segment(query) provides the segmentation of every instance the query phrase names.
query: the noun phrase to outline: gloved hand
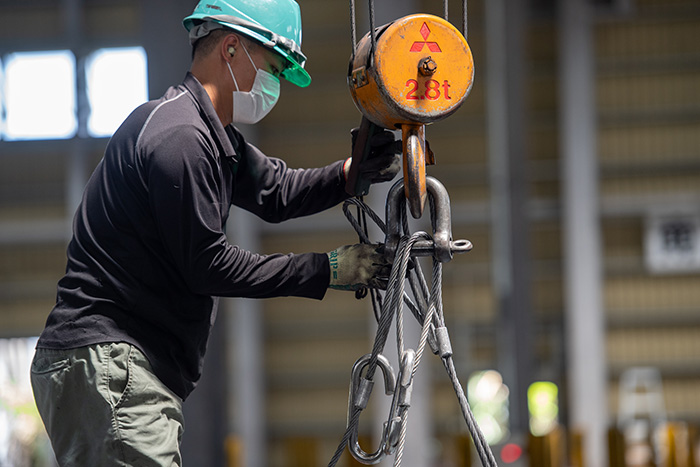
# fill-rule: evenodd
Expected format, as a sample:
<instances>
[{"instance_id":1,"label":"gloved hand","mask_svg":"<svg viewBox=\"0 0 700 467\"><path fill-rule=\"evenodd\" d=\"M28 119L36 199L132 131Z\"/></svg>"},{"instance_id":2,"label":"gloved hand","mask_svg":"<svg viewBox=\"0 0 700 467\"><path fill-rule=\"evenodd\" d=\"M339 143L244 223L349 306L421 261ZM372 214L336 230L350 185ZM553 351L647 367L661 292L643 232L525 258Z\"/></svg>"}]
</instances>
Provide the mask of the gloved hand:
<instances>
[{"instance_id":1,"label":"gloved hand","mask_svg":"<svg viewBox=\"0 0 700 467\"><path fill-rule=\"evenodd\" d=\"M371 137L369 144L370 148L370 152L361 163L359 167L359 177L365 180L369 183L374 183L385 182L393 179L402 168L401 156L402 154L402 141L396 139L394 134L390 130L382 129ZM352 143L352 149L354 154L359 128L351 129ZM352 161L352 157L346 160L343 169L347 181Z\"/></svg>"},{"instance_id":2,"label":"gloved hand","mask_svg":"<svg viewBox=\"0 0 700 467\"><path fill-rule=\"evenodd\" d=\"M386 289L391 268L391 264L385 259L383 252L385 246L374 244L355 244L340 247L328 253L330 265L330 279L329 288L344 290L358 290L364 287Z\"/></svg>"}]
</instances>

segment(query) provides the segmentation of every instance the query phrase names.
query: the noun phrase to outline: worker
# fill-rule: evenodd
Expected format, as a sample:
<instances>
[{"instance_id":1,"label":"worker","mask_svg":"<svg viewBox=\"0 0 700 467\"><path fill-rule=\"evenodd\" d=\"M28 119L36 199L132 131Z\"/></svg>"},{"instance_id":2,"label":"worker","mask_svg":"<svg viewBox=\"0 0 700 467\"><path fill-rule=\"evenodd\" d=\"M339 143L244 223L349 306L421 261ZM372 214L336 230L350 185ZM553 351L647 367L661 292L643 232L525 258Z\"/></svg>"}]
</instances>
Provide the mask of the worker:
<instances>
[{"instance_id":1,"label":"worker","mask_svg":"<svg viewBox=\"0 0 700 467\"><path fill-rule=\"evenodd\" d=\"M88 183L74 219L65 275L57 285L57 299L39 339L30 374L37 405L61 466L181 466L180 442L183 431L182 403L198 383L219 296L256 298L290 296L322 299L328 287L348 290L380 286L390 270L379 245L348 245L328 253L256 255L229 242L224 231L232 204L273 223L321 212L347 199L344 183L351 160L343 159L321 168L293 169L247 142L234 125L258 123L274 106L279 96L280 77L302 88L310 84L301 47L301 10L294 0L204 0L183 20L193 47L191 68L180 85L168 89L162 98L138 106L114 134ZM373 183L391 180L400 168L393 132L386 132L372 139L372 149L359 173Z\"/></svg>"}]
</instances>

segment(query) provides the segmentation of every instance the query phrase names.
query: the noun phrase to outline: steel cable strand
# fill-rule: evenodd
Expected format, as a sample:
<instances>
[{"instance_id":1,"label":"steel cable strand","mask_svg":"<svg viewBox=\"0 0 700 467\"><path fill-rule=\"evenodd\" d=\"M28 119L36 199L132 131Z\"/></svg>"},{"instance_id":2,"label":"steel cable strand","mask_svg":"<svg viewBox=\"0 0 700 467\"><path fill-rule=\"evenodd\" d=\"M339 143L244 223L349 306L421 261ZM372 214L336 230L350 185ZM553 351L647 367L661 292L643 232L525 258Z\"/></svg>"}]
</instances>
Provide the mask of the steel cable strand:
<instances>
[{"instance_id":1,"label":"steel cable strand","mask_svg":"<svg viewBox=\"0 0 700 467\"><path fill-rule=\"evenodd\" d=\"M367 366L367 371L365 379L372 380L377 364L378 356L384 348L391 324L394 312L398 308L397 301L394 297L403 295L403 280L398 280L399 277L405 277L411 248L415 242L421 237L417 234L412 241L403 236L400 241L398 250L407 255L407 260L393 263L389 281L390 286L388 287L379 321L371 356ZM328 465L330 467L334 467L342 455L353 431L358 428L361 410L353 406L352 415L348 421L344 435ZM349 400L349 405L354 403L354 401ZM392 288L391 284L398 284Z\"/></svg>"},{"instance_id":2,"label":"steel cable strand","mask_svg":"<svg viewBox=\"0 0 700 467\"><path fill-rule=\"evenodd\" d=\"M457 375L451 354L441 358L451 382L459 403L464 418L471 436L474 441L480 459L484 467L497 467L497 463L489 446L471 410L465 394ZM436 328L442 327L446 329L441 295L442 291L441 285L442 281L442 265L438 264L434 269L434 279L433 284L435 291L432 304L435 308L434 321Z\"/></svg>"},{"instance_id":3,"label":"steel cable strand","mask_svg":"<svg viewBox=\"0 0 700 467\"><path fill-rule=\"evenodd\" d=\"M444 313L442 297L442 263L438 262L435 262L433 268L433 283L432 281L433 292L430 298L431 302L430 303L435 312L432 316L434 329L442 328L446 328L444 317Z\"/></svg>"},{"instance_id":4,"label":"steel cable strand","mask_svg":"<svg viewBox=\"0 0 700 467\"><path fill-rule=\"evenodd\" d=\"M430 238L425 232L418 232L409 238L404 236L400 239L397 251L397 257L400 261L394 261L389 278L389 285L387 289L372 352L372 357L369 362L368 367L368 375L371 375L370 370L373 371L376 366L377 356L385 346L393 317L401 310L402 299L405 295L404 286L404 281L408 268L408 263L410 259L410 252L415 242L422 238Z\"/></svg>"},{"instance_id":5,"label":"steel cable strand","mask_svg":"<svg viewBox=\"0 0 700 467\"><path fill-rule=\"evenodd\" d=\"M403 354L403 329L400 297L402 297L416 319L422 326L421 338L419 344L417 361L411 370L413 378L425 347L435 307L430 305L432 301L431 296L436 295L430 293L418 260L413 263L413 267L409 274L408 266L411 259L410 252L414 243L421 239L432 240L431 236L424 232L417 232L408 238L409 230L405 204L403 204L399 214L402 221L402 235L395 257L400 261L395 261L389 283L390 285L384 302L389 304L389 308L383 310L381 316L388 317L387 312L394 309L397 314L397 344L399 356ZM358 221L352 215L349 210L349 205L353 204L367 213L372 218L382 231L386 233L386 226L371 208L358 199L347 200L343 209L346 216L362 241L369 241ZM395 465L400 466L406 435L407 409L401 417L401 431ZM384 328L380 325L372 354L374 362L377 347L383 348L385 344L385 336ZM404 279L408 276L413 295L418 300L419 305L414 304L404 290ZM356 427L352 426L348 429L338 448L337 457L341 455L351 432ZM435 206L431 196L431 215L434 220ZM438 286L438 297L441 284L439 280L433 284L433 292ZM373 374L373 367L371 362L368 371L368 375ZM434 260L435 267L441 269L441 264ZM383 320L390 328L391 320ZM436 225L433 219L433 231ZM396 264L400 265L397 269Z\"/></svg>"},{"instance_id":6,"label":"steel cable strand","mask_svg":"<svg viewBox=\"0 0 700 467\"><path fill-rule=\"evenodd\" d=\"M408 275L409 283L411 289L414 297L419 305L414 305L409 296L405 295L404 300L418 322L422 325L424 318L424 314L419 310L427 310L429 293L427 284L424 277L419 260L414 260L413 267ZM408 217L405 203L401 203L399 207L399 217L401 220L401 233L405 236L410 236L410 229L408 223ZM435 213L434 200L431 193L429 197L431 209L432 230L435 231L435 220L434 222Z\"/></svg>"},{"instance_id":7,"label":"steel cable strand","mask_svg":"<svg viewBox=\"0 0 700 467\"><path fill-rule=\"evenodd\" d=\"M368 364L367 375L371 377L376 367L378 355L384 348L390 329L391 323L395 314L401 309L401 302L405 294L404 287L404 281L408 268L408 263L410 259L410 251L414 244L422 238L431 238L424 232L418 232L409 238L403 236L400 240L396 255L402 259L393 263L389 279L389 285L386 292L374 344L372 351L372 356Z\"/></svg>"},{"instance_id":8,"label":"steel cable strand","mask_svg":"<svg viewBox=\"0 0 700 467\"><path fill-rule=\"evenodd\" d=\"M396 258L392 267L392 273L389 284L397 289L391 296L391 307L397 311L397 322L402 319L402 308L401 299L410 300L406 295L405 290L405 279L407 276L409 264L411 260L411 249L415 243L421 240L432 240L431 236L425 232L420 231L413 234L408 238L404 236L401 240L397 249ZM400 356L403 350L403 326L397 325L397 331L398 355ZM418 319L419 324L423 325L424 319L427 310L422 313L423 320ZM396 275L393 274L395 269L398 270Z\"/></svg>"},{"instance_id":9,"label":"steel cable strand","mask_svg":"<svg viewBox=\"0 0 700 467\"><path fill-rule=\"evenodd\" d=\"M494 456L481 430L472 413L460 382L457 376L452 358L448 357L447 361L442 358L453 386L469 431L475 443L482 464L486 467L497 466ZM435 327L445 327L444 314L442 299L442 264L438 261L433 261L433 272L432 293L428 294L425 278L420 268L420 264L416 261L414 271L422 294L429 303L429 310L436 312L432 315ZM408 219L404 204L400 213L402 220L402 227L405 235L408 231ZM435 231L435 206L434 199L429 196L432 227ZM420 361L420 357L417 354L415 369ZM412 283L412 288L416 296L415 287Z\"/></svg>"},{"instance_id":10,"label":"steel cable strand","mask_svg":"<svg viewBox=\"0 0 700 467\"><path fill-rule=\"evenodd\" d=\"M383 310L381 314L370 359L367 365L365 379L372 381L378 362L378 356L384 348L390 329L394 308L385 305L390 302L390 289L388 289L384 302ZM331 461L328 467L334 467L342 455L351 438L352 432L358 429L360 415L362 410L353 405L352 415L348 421L344 436L339 444ZM392 267L392 273L390 276L390 282L395 275L394 271L399 269ZM349 400L348 404L354 404L354 401ZM353 382L351 379L351 386Z\"/></svg>"},{"instance_id":11,"label":"steel cable strand","mask_svg":"<svg viewBox=\"0 0 700 467\"><path fill-rule=\"evenodd\" d=\"M409 282L415 297L422 303L415 305L403 290L403 280L396 280L400 277L405 277L408 264L408 260L398 262L403 264L400 268L393 267L390 279L390 284L400 284L400 293L396 293L393 288L389 288L383 304L379 305L383 310L378 320L379 324L372 355L374 356L367 370L367 378L375 372L377 363L377 355L384 347L392 319L393 311L398 308L397 297L403 296L405 302L420 324L425 324L425 314L421 315L421 306L427 302L431 303L428 308L436 311L427 322L433 321L436 326L444 326L444 320L441 295L441 263L434 264L435 272L433 276L433 294L427 291L428 287L418 261L414 263ZM452 359L448 358L443 361L454 388L470 433L475 442L479 456L484 466L497 466L495 459L471 411L467 400L456 373ZM344 450L352 430L359 421L360 410L355 410L349 424L345 434L329 467L334 466ZM356 205L370 215L383 232L387 231L381 219L364 203L356 199L352 199L351 203ZM344 205L344 212L362 240L362 228ZM405 205L401 205L404 235L408 232L408 226ZM407 258L410 258L410 248L403 250L408 243L405 235L400 241L398 250L407 251ZM418 232L416 239L422 236L430 238L425 232ZM431 198L431 215L434 220L434 204ZM410 242L410 247L416 241ZM364 236L369 244L369 239Z\"/></svg>"},{"instance_id":12,"label":"steel cable strand","mask_svg":"<svg viewBox=\"0 0 700 467\"><path fill-rule=\"evenodd\" d=\"M343 212L357 234L361 243L371 244L372 243L368 236L367 223L365 216L368 215L382 232L386 234L386 226L382 219L366 204L360 198L350 198L343 204ZM377 323L379 320L379 310L381 310L383 301L380 291L371 288L369 291L372 303L372 307ZM358 217L354 217L350 210L350 205L355 205L358 210ZM365 297L367 289L363 289L365 293L361 291L356 292L356 297L360 299Z\"/></svg>"},{"instance_id":13,"label":"steel cable strand","mask_svg":"<svg viewBox=\"0 0 700 467\"><path fill-rule=\"evenodd\" d=\"M410 252L414 243L421 238L421 232L409 238L404 236L400 239L396 255L398 261L394 261L390 274L389 283L386 294L379 324L372 351L372 355L368 365L368 375L370 375L371 366L385 346L394 314L398 320L396 326L397 330L398 355L400 360L403 349L403 337L402 330L403 326L402 313L402 304L401 297L405 296L404 289L404 280L408 267L408 263L410 259ZM405 417L402 417L402 430L405 430ZM393 414L389 414L389 420L390 422Z\"/></svg>"},{"instance_id":14,"label":"steel cable strand","mask_svg":"<svg viewBox=\"0 0 700 467\"><path fill-rule=\"evenodd\" d=\"M375 15L374 0L369 0L369 18L370 26L371 48L371 55L373 58L376 50L376 42L375 19Z\"/></svg>"},{"instance_id":15,"label":"steel cable strand","mask_svg":"<svg viewBox=\"0 0 700 467\"><path fill-rule=\"evenodd\" d=\"M428 309L428 301L429 293L427 284L420 263L416 260L409 276L409 282L414 296L420 303L420 308L424 309ZM417 320L422 323L423 317L416 316Z\"/></svg>"},{"instance_id":16,"label":"steel cable strand","mask_svg":"<svg viewBox=\"0 0 700 467\"><path fill-rule=\"evenodd\" d=\"M400 431L398 445L394 461L394 467L400 467L404 450L407 428L408 408L403 408L400 417ZM404 349L403 340L403 311L397 311L397 354L401 361ZM407 269L410 258L410 246L407 241L397 252L397 258L400 258L400 263L403 268L404 264ZM411 370L413 376L415 365ZM421 315L413 313L417 318ZM420 232L415 239L420 238ZM404 275L399 277L406 277L405 273ZM411 240L415 237L412 235ZM394 414L390 414L390 418Z\"/></svg>"},{"instance_id":17,"label":"steel cable strand","mask_svg":"<svg viewBox=\"0 0 700 467\"><path fill-rule=\"evenodd\" d=\"M409 281L413 292L414 296L420 297L422 307L427 310L429 306L429 300L430 294L420 262L416 260L414 263L414 268ZM431 223L432 232L436 232L436 211L434 198L431 193L428 198L429 202ZM408 217L405 203L401 206L400 213L402 221L402 227L404 235L410 235L410 231L408 223ZM422 318L418 320L422 325ZM418 291L418 286L419 286L420 294Z\"/></svg>"},{"instance_id":18,"label":"steel cable strand","mask_svg":"<svg viewBox=\"0 0 700 467\"><path fill-rule=\"evenodd\" d=\"M424 346L427 341L431 328L434 330L437 327L436 323L439 318L437 313L442 310L441 294L442 280L442 263L433 258L433 279L431 292L427 299L429 306L425 321L423 324L423 332L421 335L421 344ZM416 355L416 361L414 367L414 373L417 369L422 357L422 352ZM424 283L426 281L422 278Z\"/></svg>"},{"instance_id":19,"label":"steel cable strand","mask_svg":"<svg viewBox=\"0 0 700 467\"><path fill-rule=\"evenodd\" d=\"M422 324L421 333L414 363L411 369L411 378L414 378L421 360L428 338L435 309L431 304L425 312ZM406 408L404 413L401 418L401 426L397 451L394 463L394 467L400 467L404 450L407 431L408 408ZM440 263L433 259L434 267L441 267ZM423 236L430 238L427 234L419 232ZM428 295L426 302L432 303ZM435 266L436 262L439 266Z\"/></svg>"},{"instance_id":20,"label":"steel cable strand","mask_svg":"<svg viewBox=\"0 0 700 467\"><path fill-rule=\"evenodd\" d=\"M457 375L453 360L450 354L442 359L452 384L469 431L475 444L480 459L484 467L490 467L497 466L494 456L471 410L465 394ZM442 299L442 263L434 264L433 285L434 292L432 296L431 307L435 308L434 321L434 325L438 328L443 327L446 329Z\"/></svg>"},{"instance_id":21,"label":"steel cable strand","mask_svg":"<svg viewBox=\"0 0 700 467\"><path fill-rule=\"evenodd\" d=\"M356 52L356 23L355 4L354 0L349 0L350 13L351 31L351 41L352 59L354 59Z\"/></svg>"},{"instance_id":22,"label":"steel cable strand","mask_svg":"<svg viewBox=\"0 0 700 467\"><path fill-rule=\"evenodd\" d=\"M378 355L384 347L393 317L393 313L388 313L398 309L400 297L404 297L403 280L399 281L397 277L405 277L408 263L408 258L402 268L396 268L396 260L392 266L389 280L389 284L400 284L399 293L389 285L383 300L378 300L381 310L378 316L375 308L375 317L378 317L378 328L374 346L372 352L372 357L368 365L367 376L370 380L376 368ZM346 200L343 206L343 210L346 217L356 231L362 242L371 243L367 235L356 218L350 212L349 208L352 203L372 218L383 233L386 233L386 225L370 207L360 200L356 198L351 198ZM407 241L406 237L402 237L399 242L399 249L402 249ZM410 256L410 247L412 247L416 240L412 240L408 249L408 253Z\"/></svg>"},{"instance_id":23,"label":"steel cable strand","mask_svg":"<svg viewBox=\"0 0 700 467\"><path fill-rule=\"evenodd\" d=\"M463 0L463 14L462 18L463 34L466 41L468 38L468 15L467 0Z\"/></svg>"},{"instance_id":24,"label":"steel cable strand","mask_svg":"<svg viewBox=\"0 0 700 467\"><path fill-rule=\"evenodd\" d=\"M335 467L340 458L344 452L347 445L351 437L351 433L355 430L359 422L360 415L362 411L360 409L353 407L352 414L349 418L345 432L332 458L327 467Z\"/></svg>"},{"instance_id":25,"label":"steel cable strand","mask_svg":"<svg viewBox=\"0 0 700 467\"><path fill-rule=\"evenodd\" d=\"M382 233L386 234L386 225L382 219L365 203L357 198L351 198L346 200L343 206L343 211L346 217L358 235L361 243L372 243L363 227L350 211L350 205L354 205L368 215L375 223ZM408 295L404 293L404 301L412 312L418 321L422 324L423 318L420 312L420 308L427 309L427 302L416 292L418 288L415 283L416 279L414 276L423 274L417 261L415 264L417 268L409 274L409 279L414 296L420 301L423 300L418 306L413 303ZM371 292L374 314L378 323L380 319L380 311L383 305L380 293L372 288ZM423 279L420 285L423 292L423 296L428 296L427 287ZM407 221L404 221L404 229L407 234ZM405 215L405 208L402 213Z\"/></svg>"},{"instance_id":26,"label":"steel cable strand","mask_svg":"<svg viewBox=\"0 0 700 467\"><path fill-rule=\"evenodd\" d=\"M457 376L452 357L442 359L456 394L464 417L475 444L479 457L484 467L499 467L489 446L474 417L465 394Z\"/></svg>"},{"instance_id":27,"label":"steel cable strand","mask_svg":"<svg viewBox=\"0 0 700 467\"><path fill-rule=\"evenodd\" d=\"M405 416L401 418L401 422L399 442L393 466L396 467L400 467L402 462L403 453L405 445L405 441L407 430L407 421L408 411L406 411Z\"/></svg>"},{"instance_id":28,"label":"steel cable strand","mask_svg":"<svg viewBox=\"0 0 700 467\"><path fill-rule=\"evenodd\" d=\"M343 204L343 211L346 217L353 227L362 243L371 243L371 242L360 223L353 215L350 211L350 206L354 205L368 214L384 233L386 229L384 222L376 215L377 214L362 201L356 198L350 198ZM357 429L362 410L353 406L352 413L347 422L346 429L342 438L332 458L327 467L334 467L337 463L342 455L350 439L352 432ZM372 293L373 305L375 309L375 317L378 317L378 324L390 317L383 314L377 316L376 309L377 303L382 310L388 301L379 299ZM377 358L373 348L373 358L368 367L365 379L372 380L377 364ZM378 340L386 340L386 336L382 337L384 327L387 329L386 334L388 334L388 326L379 325L375 339L375 345ZM349 400L348 405L350 406L355 401ZM352 386L353 381L349 382Z\"/></svg>"},{"instance_id":29,"label":"steel cable strand","mask_svg":"<svg viewBox=\"0 0 700 467\"><path fill-rule=\"evenodd\" d=\"M479 457L484 467L497 467L497 463L489 446L475 419L456 373L452 357L442 359L456 394L462 412L469 431L475 443ZM430 304L423 323L421 338L413 369L414 376L421 360L431 323L437 327L444 327L444 312L442 304L442 263L434 260L432 290L428 298ZM408 415L407 410L401 421L401 430L394 467L400 467L404 448ZM420 231L416 239L428 235Z\"/></svg>"},{"instance_id":30,"label":"steel cable strand","mask_svg":"<svg viewBox=\"0 0 700 467\"><path fill-rule=\"evenodd\" d=\"M364 243L372 243L357 219L353 215L350 211L350 206L355 205L370 217L384 234L386 234L386 224L366 203L356 198L350 198L344 202L343 211L346 217L360 237L361 241Z\"/></svg>"},{"instance_id":31,"label":"steel cable strand","mask_svg":"<svg viewBox=\"0 0 700 467\"><path fill-rule=\"evenodd\" d=\"M403 352L403 316L401 302L394 297L402 296L405 297L405 280L408 270L408 266L411 259L411 247L418 241L422 239L431 240L431 236L424 232L416 232L407 240L401 242L396 256L399 260L398 275L394 278L397 289L396 293L392 296L393 306L395 306L397 311L397 344L398 355L401 356ZM417 353L417 361L419 363L427 338L428 330L425 323L431 323L433 310L429 309L421 311L410 299L403 300L413 312L417 320L422 327L421 336ZM413 375L418 363L416 363L412 371Z\"/></svg>"}]
</instances>

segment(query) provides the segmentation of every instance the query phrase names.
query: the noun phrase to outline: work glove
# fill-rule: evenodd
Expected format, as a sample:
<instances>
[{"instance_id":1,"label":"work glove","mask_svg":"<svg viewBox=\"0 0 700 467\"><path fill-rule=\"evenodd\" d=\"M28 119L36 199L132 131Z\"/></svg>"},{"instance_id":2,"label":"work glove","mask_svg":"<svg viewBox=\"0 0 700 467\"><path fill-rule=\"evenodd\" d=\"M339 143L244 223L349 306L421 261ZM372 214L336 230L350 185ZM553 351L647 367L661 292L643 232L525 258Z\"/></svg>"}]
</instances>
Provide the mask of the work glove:
<instances>
[{"instance_id":1,"label":"work glove","mask_svg":"<svg viewBox=\"0 0 700 467\"><path fill-rule=\"evenodd\" d=\"M394 133L388 130L377 127L369 138L369 149L368 153L360 163L358 170L358 177L361 181L355 182L358 186L368 186L371 184L389 181L393 179L402 168L401 156L402 154L402 140L396 140ZM346 159L343 169L346 181L348 179L353 158ZM360 128L356 128L351 131L353 155L355 153L355 146Z\"/></svg>"},{"instance_id":2,"label":"work glove","mask_svg":"<svg viewBox=\"0 0 700 467\"><path fill-rule=\"evenodd\" d=\"M365 287L386 289L391 268L391 264L384 257L384 246L380 244L355 244L340 247L328 253L330 268L330 279L329 288L343 290L350 290L355 291Z\"/></svg>"}]
</instances>

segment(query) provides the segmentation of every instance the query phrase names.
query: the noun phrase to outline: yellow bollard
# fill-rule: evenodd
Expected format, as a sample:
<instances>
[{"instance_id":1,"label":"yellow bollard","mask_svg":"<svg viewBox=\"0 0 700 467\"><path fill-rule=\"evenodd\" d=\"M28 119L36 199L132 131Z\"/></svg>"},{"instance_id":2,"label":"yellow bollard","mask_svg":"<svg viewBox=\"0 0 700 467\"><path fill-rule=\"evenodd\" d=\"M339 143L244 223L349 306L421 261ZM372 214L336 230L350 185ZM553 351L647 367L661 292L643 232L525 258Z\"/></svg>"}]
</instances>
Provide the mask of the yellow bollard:
<instances>
[{"instance_id":1,"label":"yellow bollard","mask_svg":"<svg viewBox=\"0 0 700 467\"><path fill-rule=\"evenodd\" d=\"M244 447L242 442L238 436L232 434L227 436L224 442L225 455L226 459L226 467L243 467L244 463Z\"/></svg>"},{"instance_id":2,"label":"yellow bollard","mask_svg":"<svg viewBox=\"0 0 700 467\"><path fill-rule=\"evenodd\" d=\"M608 441L609 467L626 467L625 458L625 442L623 433L615 426L609 428L607 437Z\"/></svg>"},{"instance_id":3,"label":"yellow bollard","mask_svg":"<svg viewBox=\"0 0 700 467\"><path fill-rule=\"evenodd\" d=\"M584 436L582 431L573 429L569 437L569 459L571 467L585 467L585 457L583 447L583 440ZM614 467L612 464L608 467Z\"/></svg>"},{"instance_id":4,"label":"yellow bollard","mask_svg":"<svg viewBox=\"0 0 700 467\"><path fill-rule=\"evenodd\" d=\"M535 436L530 433L529 440L529 452L530 466L535 467L566 467L565 431L561 426L558 426L544 436Z\"/></svg>"},{"instance_id":5,"label":"yellow bollard","mask_svg":"<svg viewBox=\"0 0 700 467\"><path fill-rule=\"evenodd\" d=\"M472 458L474 446L471 437L467 435L462 435L457 437L455 441L457 450L456 467L472 467Z\"/></svg>"},{"instance_id":6,"label":"yellow bollard","mask_svg":"<svg viewBox=\"0 0 700 467\"><path fill-rule=\"evenodd\" d=\"M658 456L659 460L658 467L695 467L694 444L694 431L686 422L667 422L660 427L658 449Z\"/></svg>"},{"instance_id":7,"label":"yellow bollard","mask_svg":"<svg viewBox=\"0 0 700 467\"><path fill-rule=\"evenodd\" d=\"M317 439L309 437L293 437L287 439L285 442L287 463L287 467L308 467L320 465L318 459L318 443Z\"/></svg>"}]
</instances>

